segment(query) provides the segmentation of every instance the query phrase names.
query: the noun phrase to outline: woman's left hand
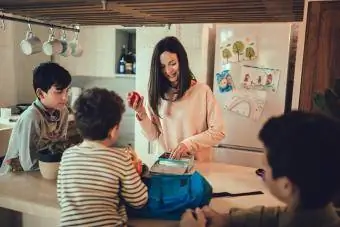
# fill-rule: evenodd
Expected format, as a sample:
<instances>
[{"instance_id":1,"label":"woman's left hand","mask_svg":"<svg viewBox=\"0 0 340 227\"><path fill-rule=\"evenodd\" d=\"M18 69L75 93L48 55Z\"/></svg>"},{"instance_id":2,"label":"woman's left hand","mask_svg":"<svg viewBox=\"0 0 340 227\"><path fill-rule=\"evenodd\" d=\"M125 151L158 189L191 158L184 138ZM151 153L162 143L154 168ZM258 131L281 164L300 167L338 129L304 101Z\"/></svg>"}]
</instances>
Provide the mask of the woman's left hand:
<instances>
[{"instance_id":1,"label":"woman's left hand","mask_svg":"<svg viewBox=\"0 0 340 227\"><path fill-rule=\"evenodd\" d=\"M192 154L192 153L185 144L181 143L173 150L172 150L170 155L170 159L180 159L182 157L191 156Z\"/></svg>"}]
</instances>

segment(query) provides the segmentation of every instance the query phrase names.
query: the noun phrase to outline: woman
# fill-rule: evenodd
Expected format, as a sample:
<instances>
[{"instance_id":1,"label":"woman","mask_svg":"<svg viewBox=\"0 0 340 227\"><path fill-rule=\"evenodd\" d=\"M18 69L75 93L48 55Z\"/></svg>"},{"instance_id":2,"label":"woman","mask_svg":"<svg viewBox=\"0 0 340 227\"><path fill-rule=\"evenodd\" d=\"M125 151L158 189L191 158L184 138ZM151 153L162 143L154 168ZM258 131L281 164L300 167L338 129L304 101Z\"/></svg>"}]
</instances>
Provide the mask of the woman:
<instances>
[{"instance_id":1,"label":"woman","mask_svg":"<svg viewBox=\"0 0 340 227\"><path fill-rule=\"evenodd\" d=\"M128 96L128 105L136 111L136 116L146 136L150 141L157 140L161 144L165 151L171 152L170 158L178 159L184 156L194 155L195 159L199 161L209 161L211 157L212 146L217 145L224 137L224 127L220 109L211 90L206 84L198 83L189 68L187 54L183 46L176 37L166 37L158 42L154 49L151 64L148 93L148 115L143 103L144 98L135 99L130 92Z\"/></svg>"}]
</instances>

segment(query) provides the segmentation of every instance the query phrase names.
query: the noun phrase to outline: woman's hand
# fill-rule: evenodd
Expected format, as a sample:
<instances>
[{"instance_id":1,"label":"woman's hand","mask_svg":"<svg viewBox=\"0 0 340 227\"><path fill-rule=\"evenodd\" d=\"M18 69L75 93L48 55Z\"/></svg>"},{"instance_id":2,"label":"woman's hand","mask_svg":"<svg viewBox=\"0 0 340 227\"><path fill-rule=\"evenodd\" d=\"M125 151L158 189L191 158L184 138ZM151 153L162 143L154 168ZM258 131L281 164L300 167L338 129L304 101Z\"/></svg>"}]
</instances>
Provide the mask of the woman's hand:
<instances>
[{"instance_id":1,"label":"woman's hand","mask_svg":"<svg viewBox=\"0 0 340 227\"><path fill-rule=\"evenodd\" d=\"M180 227L205 227L207 221L201 209L197 208L196 207L195 211L191 210L188 210L182 215L180 223Z\"/></svg>"},{"instance_id":2,"label":"woman's hand","mask_svg":"<svg viewBox=\"0 0 340 227\"><path fill-rule=\"evenodd\" d=\"M169 158L172 159L180 159L182 157L187 157L192 155L193 154L184 143L180 143L174 150L172 150Z\"/></svg>"},{"instance_id":3,"label":"woman's hand","mask_svg":"<svg viewBox=\"0 0 340 227\"><path fill-rule=\"evenodd\" d=\"M129 92L127 98L127 102L128 106L137 112L137 114L140 114L145 112L145 109L143 104L144 102L144 97L139 95L137 92Z\"/></svg>"}]
</instances>

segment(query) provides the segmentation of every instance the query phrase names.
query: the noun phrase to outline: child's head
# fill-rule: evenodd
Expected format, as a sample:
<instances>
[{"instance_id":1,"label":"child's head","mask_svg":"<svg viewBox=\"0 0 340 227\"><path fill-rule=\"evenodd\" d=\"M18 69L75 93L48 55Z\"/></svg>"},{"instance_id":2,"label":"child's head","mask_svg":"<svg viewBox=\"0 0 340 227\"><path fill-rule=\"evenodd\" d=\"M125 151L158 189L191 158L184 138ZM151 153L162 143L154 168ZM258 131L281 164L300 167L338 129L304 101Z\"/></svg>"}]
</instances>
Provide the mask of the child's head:
<instances>
[{"instance_id":1,"label":"child's head","mask_svg":"<svg viewBox=\"0 0 340 227\"><path fill-rule=\"evenodd\" d=\"M119 134L119 125L123 114L125 110L124 102L121 97L114 92L106 89L97 88L93 88L84 91L79 97L74 104L76 125L80 133L83 137L85 139L104 142L105 145L110 146L114 144Z\"/></svg>"},{"instance_id":2,"label":"child's head","mask_svg":"<svg viewBox=\"0 0 340 227\"><path fill-rule=\"evenodd\" d=\"M293 112L277 117L272 118L266 122L259 135L260 140L264 143L266 150L266 154L264 159L265 177L265 182L272 194L282 201L293 207L297 206L306 209L314 209L321 208L331 202L339 188L340 158L339 146L340 124L339 122L321 115L293 111Z\"/></svg>"},{"instance_id":3,"label":"child's head","mask_svg":"<svg viewBox=\"0 0 340 227\"><path fill-rule=\"evenodd\" d=\"M42 103L45 106L50 109L60 109L64 108L67 103L68 99L68 92L69 86L71 82L71 76L69 72L61 66L55 63L51 62L47 62L41 64L34 69L33 74L33 87L36 95Z\"/></svg>"}]
</instances>

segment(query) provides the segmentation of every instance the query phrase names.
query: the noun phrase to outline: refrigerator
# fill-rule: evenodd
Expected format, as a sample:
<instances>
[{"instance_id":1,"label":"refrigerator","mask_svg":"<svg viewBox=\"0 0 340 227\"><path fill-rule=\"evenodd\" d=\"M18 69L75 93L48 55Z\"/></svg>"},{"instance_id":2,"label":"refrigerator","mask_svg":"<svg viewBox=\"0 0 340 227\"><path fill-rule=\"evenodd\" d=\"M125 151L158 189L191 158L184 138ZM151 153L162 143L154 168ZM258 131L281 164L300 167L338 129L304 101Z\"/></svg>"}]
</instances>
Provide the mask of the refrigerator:
<instances>
[{"instance_id":1,"label":"refrigerator","mask_svg":"<svg viewBox=\"0 0 340 227\"><path fill-rule=\"evenodd\" d=\"M213 92L222 111L225 128L225 137L217 147L251 151L263 151L263 145L258 138L258 134L266 121L273 116L277 116L284 113L286 97L287 79L289 64L289 58L291 46L291 42L292 23L255 23L253 24L217 24L216 29L215 56L214 67Z\"/></svg>"}]
</instances>

